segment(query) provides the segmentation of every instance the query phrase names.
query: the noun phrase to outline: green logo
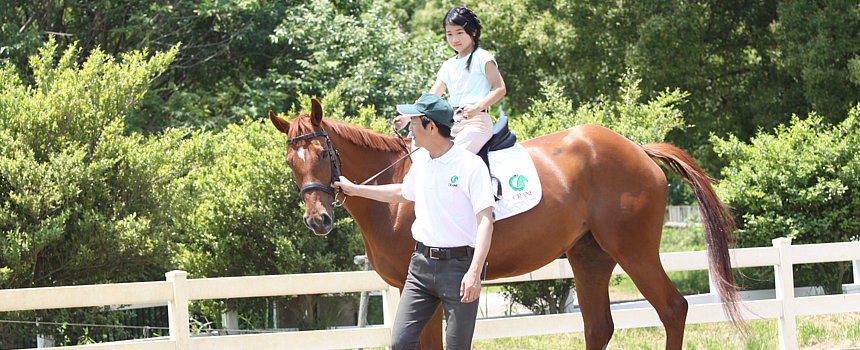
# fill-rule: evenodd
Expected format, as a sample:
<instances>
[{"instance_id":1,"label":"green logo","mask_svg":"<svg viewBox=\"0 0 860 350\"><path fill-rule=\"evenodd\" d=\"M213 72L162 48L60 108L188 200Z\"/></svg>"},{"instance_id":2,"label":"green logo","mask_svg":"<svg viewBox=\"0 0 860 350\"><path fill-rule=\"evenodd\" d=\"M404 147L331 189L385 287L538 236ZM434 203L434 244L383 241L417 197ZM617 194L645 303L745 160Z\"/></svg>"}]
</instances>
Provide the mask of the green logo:
<instances>
[{"instance_id":1,"label":"green logo","mask_svg":"<svg viewBox=\"0 0 860 350\"><path fill-rule=\"evenodd\" d=\"M459 180L458 176L455 175L451 177L450 182L450 183L454 184L455 183Z\"/></svg>"},{"instance_id":2,"label":"green logo","mask_svg":"<svg viewBox=\"0 0 860 350\"><path fill-rule=\"evenodd\" d=\"M525 189L525 183L529 181L523 176L521 175L513 175L509 180L509 185L513 190L517 191L521 191Z\"/></svg>"}]
</instances>

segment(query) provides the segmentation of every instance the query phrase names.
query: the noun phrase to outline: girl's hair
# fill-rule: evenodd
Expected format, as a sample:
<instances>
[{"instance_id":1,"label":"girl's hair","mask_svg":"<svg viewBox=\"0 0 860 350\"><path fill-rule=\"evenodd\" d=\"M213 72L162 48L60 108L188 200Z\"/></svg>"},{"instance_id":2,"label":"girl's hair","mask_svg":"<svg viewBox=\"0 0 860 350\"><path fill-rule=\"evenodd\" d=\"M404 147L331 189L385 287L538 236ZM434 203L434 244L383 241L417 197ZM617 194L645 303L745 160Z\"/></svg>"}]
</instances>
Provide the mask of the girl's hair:
<instances>
[{"instance_id":1,"label":"girl's hair","mask_svg":"<svg viewBox=\"0 0 860 350\"><path fill-rule=\"evenodd\" d=\"M472 56L478 48L480 44L480 38L482 27L479 20L473 11L465 7L459 6L449 9L442 22L443 31L446 25L452 25L461 26L472 39L473 41L473 49L469 56L466 66L467 70L470 70Z\"/></svg>"}]
</instances>

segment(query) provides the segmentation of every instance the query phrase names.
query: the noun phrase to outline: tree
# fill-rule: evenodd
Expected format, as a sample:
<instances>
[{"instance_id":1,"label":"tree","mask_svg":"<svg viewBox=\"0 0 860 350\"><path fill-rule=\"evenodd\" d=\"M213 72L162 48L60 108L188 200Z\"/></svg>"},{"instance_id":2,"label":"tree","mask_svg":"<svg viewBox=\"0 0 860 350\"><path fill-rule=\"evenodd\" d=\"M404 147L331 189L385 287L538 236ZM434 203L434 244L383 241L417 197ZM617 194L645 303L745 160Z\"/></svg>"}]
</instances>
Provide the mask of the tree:
<instances>
[{"instance_id":1,"label":"tree","mask_svg":"<svg viewBox=\"0 0 860 350\"><path fill-rule=\"evenodd\" d=\"M171 250L167 227L171 219L161 208L164 186L194 165L202 152L189 146L183 139L187 134L178 130L148 140L138 135L124 136L123 119L139 106L151 79L166 68L177 52L176 48L147 57L145 52L129 52L118 61L100 50L94 50L83 64L77 64L81 49L70 46L60 56L56 42L49 40L36 56L29 58L35 84L25 84L12 64L7 64L0 72L0 288L26 288L150 280L160 277ZM96 317L94 313L46 310L33 313L19 313L20 317L39 317L48 323L60 314ZM17 327L1 324L0 334L6 348L15 341Z\"/></svg>"},{"instance_id":2,"label":"tree","mask_svg":"<svg viewBox=\"0 0 860 350\"><path fill-rule=\"evenodd\" d=\"M401 30L396 21L395 8L380 1L372 1L365 12L358 14L341 14L329 0L315 0L309 4L293 8L284 20L276 29L273 38L274 43L290 43L304 48L306 57L299 58L306 67L300 79L307 82L317 82L330 90L339 89L346 114L355 114L363 106L372 106L385 115L395 116L394 105L415 101L423 91L427 91L435 79L435 73L448 55L444 41L438 38L410 39L409 35Z\"/></svg>"},{"instance_id":3,"label":"tree","mask_svg":"<svg viewBox=\"0 0 860 350\"><path fill-rule=\"evenodd\" d=\"M271 45L269 37L287 9L295 5L289 2L253 0L144 1L140 0L124 1L106 0L84 1L33 1L11 0L0 3L0 59L15 63L28 82L32 76L27 69L26 59L51 35L56 35L62 45L77 41L85 54L97 48L115 56L132 50L153 49L167 50L182 42L172 64L158 76L152 89L147 93L140 109L130 114L125 127L135 131L151 132L179 126L216 127L236 119L232 109L245 101L249 88L258 88L253 81L272 72L289 72L299 67L292 59L294 52L288 45ZM297 93L291 83L283 93ZM275 102L283 102L284 98L275 94Z\"/></svg>"},{"instance_id":4,"label":"tree","mask_svg":"<svg viewBox=\"0 0 860 350\"><path fill-rule=\"evenodd\" d=\"M857 191L860 186L860 128L858 121L860 109L858 104L844 121L835 126L828 125L821 116L813 113L806 119L793 117L790 126L781 125L772 134L761 132L746 144L733 136L723 139L713 136L711 140L717 153L730 161L723 171L724 180L715 186L721 198L735 210L738 227L736 234L738 247L758 247L771 245L772 238L791 237L794 244L845 242L857 240L860 227L860 200ZM823 285L827 293L841 293L846 266L840 262L795 265L795 282L802 286ZM761 279L772 280L771 269L763 272Z\"/></svg>"},{"instance_id":5,"label":"tree","mask_svg":"<svg viewBox=\"0 0 860 350\"><path fill-rule=\"evenodd\" d=\"M685 103L687 94L678 90L661 93L657 98L646 103L638 102L641 95L639 87L640 82L634 70L628 70L624 77L619 83L622 87L617 95L621 99L582 104L574 111L572 102L564 96L562 91L556 84L549 84L542 89L545 100L534 100L528 112L513 121L512 131L522 139L548 134L582 124L592 124L605 126L638 143L659 142L672 130L685 127L681 112L677 109L677 105ZM503 293L508 300L521 304L537 314L560 313L565 309L568 297L574 286L573 278L561 280L552 280L516 283L503 286ZM687 191L686 196L692 197L691 190L677 177L670 186L675 187L683 186Z\"/></svg>"},{"instance_id":6,"label":"tree","mask_svg":"<svg viewBox=\"0 0 860 350\"><path fill-rule=\"evenodd\" d=\"M801 82L803 96L809 105L829 123L835 124L844 119L853 106L860 100L860 81L851 78L851 65L860 65L860 10L856 1L848 0L827 1L805 0L782 0L777 5L778 21L773 22L772 29L779 51L774 53L776 66Z\"/></svg>"}]
</instances>

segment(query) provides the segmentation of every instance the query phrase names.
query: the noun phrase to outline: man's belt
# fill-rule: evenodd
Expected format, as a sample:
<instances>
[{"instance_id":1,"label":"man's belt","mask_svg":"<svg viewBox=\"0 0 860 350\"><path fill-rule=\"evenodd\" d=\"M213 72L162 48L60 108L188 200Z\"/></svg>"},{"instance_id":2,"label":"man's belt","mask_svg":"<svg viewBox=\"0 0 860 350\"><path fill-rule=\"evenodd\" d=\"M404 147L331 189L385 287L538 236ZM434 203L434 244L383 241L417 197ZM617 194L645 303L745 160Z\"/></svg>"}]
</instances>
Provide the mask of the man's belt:
<instances>
[{"instance_id":1,"label":"man's belt","mask_svg":"<svg viewBox=\"0 0 860 350\"><path fill-rule=\"evenodd\" d=\"M420 253L432 259L457 259L465 257L473 256L474 248L468 246L454 247L426 247L422 242L417 242L415 250Z\"/></svg>"}]
</instances>

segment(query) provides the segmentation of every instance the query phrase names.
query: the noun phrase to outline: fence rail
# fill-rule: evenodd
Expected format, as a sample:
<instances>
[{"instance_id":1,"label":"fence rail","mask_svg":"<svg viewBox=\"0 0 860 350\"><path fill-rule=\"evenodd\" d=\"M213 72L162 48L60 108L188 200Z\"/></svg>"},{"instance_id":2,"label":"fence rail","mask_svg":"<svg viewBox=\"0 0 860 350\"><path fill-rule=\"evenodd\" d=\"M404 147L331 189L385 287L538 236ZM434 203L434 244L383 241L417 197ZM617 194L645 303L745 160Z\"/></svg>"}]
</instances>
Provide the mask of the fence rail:
<instances>
[{"instance_id":1,"label":"fence rail","mask_svg":"<svg viewBox=\"0 0 860 350\"><path fill-rule=\"evenodd\" d=\"M11 311L161 302L167 302L170 325L170 336L168 340L130 341L78 346L82 349L150 350L210 350L243 348L266 349L335 349L389 346L391 324L399 298L399 291L389 286L373 271L199 279L187 279L184 271L173 271L166 274L168 281L67 287L0 290L0 312ZM214 337L191 338L189 329L188 300L237 298L370 291L383 290L383 325L361 328ZM797 349L796 316L860 311L860 294L801 297L795 298L791 265L818 262L855 261L855 284L860 280L856 265L860 257L860 242L801 245L792 246L789 238L773 240L773 247L735 249L730 252L733 267L773 266L775 270L776 299L746 301L745 319L778 319L780 349ZM476 323L475 339L510 337L584 331L581 313L482 319ZM612 310L615 328L636 328L662 325L654 309L648 308ZM660 254L666 271L704 270L708 269L706 251ZM529 274L485 282L489 284L574 277L573 272L565 259L559 259ZM727 321L720 303L689 305L687 324ZM625 274L617 266L613 274Z\"/></svg>"}]
</instances>

